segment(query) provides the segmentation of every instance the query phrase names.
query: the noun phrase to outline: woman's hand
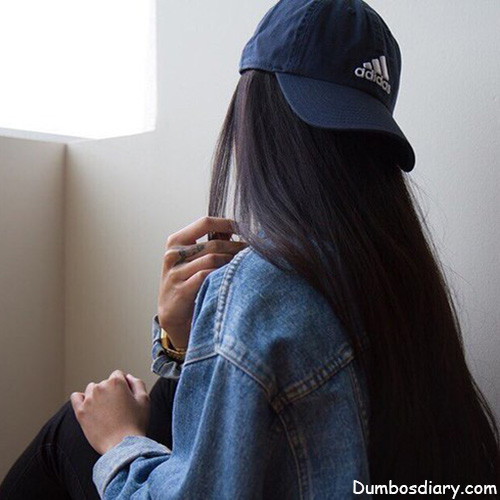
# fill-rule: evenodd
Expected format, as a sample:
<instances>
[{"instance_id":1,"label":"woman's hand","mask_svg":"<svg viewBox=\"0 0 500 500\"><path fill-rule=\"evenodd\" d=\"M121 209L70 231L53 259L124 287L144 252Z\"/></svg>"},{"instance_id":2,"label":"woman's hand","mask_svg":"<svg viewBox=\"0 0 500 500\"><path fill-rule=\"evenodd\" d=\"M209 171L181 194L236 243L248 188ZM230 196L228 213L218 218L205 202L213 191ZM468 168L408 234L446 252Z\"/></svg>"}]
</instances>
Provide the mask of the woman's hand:
<instances>
[{"instance_id":1,"label":"woman's hand","mask_svg":"<svg viewBox=\"0 0 500 500\"><path fill-rule=\"evenodd\" d=\"M77 419L89 443L98 453L103 454L116 445L127 435L145 436L149 418L149 397L144 382L130 375L126 375L118 369L111 374L109 378L97 384L93 383L88 384L84 393L76 392L71 395L71 402Z\"/></svg>"},{"instance_id":2,"label":"woman's hand","mask_svg":"<svg viewBox=\"0 0 500 500\"><path fill-rule=\"evenodd\" d=\"M158 318L160 326L167 331L170 341L175 348L183 348L187 347L194 308L194 301L197 293L205 277L214 270L226 264L240 251L249 245L244 242L228 241L234 231L231 219L211 217L203 217L168 237L163 263L158 299ZM195 241L210 232L214 232L221 238L201 243Z\"/></svg>"}]
</instances>

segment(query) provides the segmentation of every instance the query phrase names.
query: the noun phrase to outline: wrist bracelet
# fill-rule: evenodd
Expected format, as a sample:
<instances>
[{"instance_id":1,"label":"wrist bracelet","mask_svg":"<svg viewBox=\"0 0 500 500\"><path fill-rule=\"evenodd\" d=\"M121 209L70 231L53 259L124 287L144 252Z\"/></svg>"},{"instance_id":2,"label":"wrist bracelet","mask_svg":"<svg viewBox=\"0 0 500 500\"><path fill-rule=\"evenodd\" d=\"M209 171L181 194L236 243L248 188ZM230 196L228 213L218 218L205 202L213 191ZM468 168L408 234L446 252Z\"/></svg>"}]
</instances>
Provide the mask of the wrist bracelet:
<instances>
[{"instance_id":1,"label":"wrist bracelet","mask_svg":"<svg viewBox=\"0 0 500 500\"><path fill-rule=\"evenodd\" d=\"M172 345L167 332L161 327L161 343L163 347L169 356L179 361L184 361L187 350L186 348L176 348Z\"/></svg>"}]
</instances>

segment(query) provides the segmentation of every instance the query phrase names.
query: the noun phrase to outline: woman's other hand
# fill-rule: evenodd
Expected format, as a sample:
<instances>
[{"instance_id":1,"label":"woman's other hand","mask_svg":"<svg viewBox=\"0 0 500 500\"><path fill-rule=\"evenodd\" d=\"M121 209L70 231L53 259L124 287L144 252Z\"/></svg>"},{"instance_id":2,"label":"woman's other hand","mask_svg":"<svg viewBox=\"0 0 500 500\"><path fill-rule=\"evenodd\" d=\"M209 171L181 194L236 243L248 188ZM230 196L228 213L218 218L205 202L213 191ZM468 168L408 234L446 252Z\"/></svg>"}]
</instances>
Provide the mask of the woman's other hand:
<instances>
[{"instance_id":1,"label":"woman's other hand","mask_svg":"<svg viewBox=\"0 0 500 500\"><path fill-rule=\"evenodd\" d=\"M203 217L182 229L170 235L167 240L163 263L158 299L158 320L161 327L167 331L171 344L177 348L185 348L188 342L194 306L195 297L205 277L211 272L227 263L240 251L247 247L247 243L229 240L234 231L233 223L231 219L213 217ZM211 232L215 233L220 239L197 243L198 239Z\"/></svg>"},{"instance_id":2,"label":"woman's other hand","mask_svg":"<svg viewBox=\"0 0 500 500\"><path fill-rule=\"evenodd\" d=\"M115 370L109 378L97 384L92 382L88 384L84 393L76 392L71 395L71 401L75 415L89 443L98 453L103 454L116 445L126 436L145 436L149 418L149 397L144 382L131 375L126 375L119 370Z\"/></svg>"}]
</instances>

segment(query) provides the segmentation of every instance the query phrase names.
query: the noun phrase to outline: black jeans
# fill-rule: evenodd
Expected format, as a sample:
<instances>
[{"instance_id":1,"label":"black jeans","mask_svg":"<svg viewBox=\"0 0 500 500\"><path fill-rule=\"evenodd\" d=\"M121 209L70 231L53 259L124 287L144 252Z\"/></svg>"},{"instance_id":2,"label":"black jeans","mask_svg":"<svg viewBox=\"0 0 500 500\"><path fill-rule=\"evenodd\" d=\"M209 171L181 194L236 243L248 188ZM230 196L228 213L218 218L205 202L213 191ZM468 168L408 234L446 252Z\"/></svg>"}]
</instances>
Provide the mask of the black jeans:
<instances>
[{"instance_id":1,"label":"black jeans","mask_svg":"<svg viewBox=\"0 0 500 500\"><path fill-rule=\"evenodd\" d=\"M38 434L14 464L0 486L0 500L21 500L100 499L92 480L92 467L100 456L88 443L76 419L69 400L42 428ZM172 449L172 407L177 381L160 378L150 391L151 411L147 436Z\"/></svg>"}]
</instances>

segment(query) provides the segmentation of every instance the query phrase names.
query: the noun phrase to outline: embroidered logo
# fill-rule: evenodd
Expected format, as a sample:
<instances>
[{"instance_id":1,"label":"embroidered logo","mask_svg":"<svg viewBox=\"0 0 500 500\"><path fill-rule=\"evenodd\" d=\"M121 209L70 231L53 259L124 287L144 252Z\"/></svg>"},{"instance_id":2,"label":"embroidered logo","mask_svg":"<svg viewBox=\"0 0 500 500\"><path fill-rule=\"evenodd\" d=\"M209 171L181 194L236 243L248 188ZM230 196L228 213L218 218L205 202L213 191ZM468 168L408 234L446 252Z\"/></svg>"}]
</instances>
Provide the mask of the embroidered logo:
<instances>
[{"instance_id":1,"label":"embroidered logo","mask_svg":"<svg viewBox=\"0 0 500 500\"><path fill-rule=\"evenodd\" d=\"M389 94L391 93L391 86L389 82L390 78L387 63L386 56L383 55L378 58L374 59L370 62L365 62L362 67L356 68L355 73L356 77L364 78L377 84L380 86Z\"/></svg>"}]
</instances>

